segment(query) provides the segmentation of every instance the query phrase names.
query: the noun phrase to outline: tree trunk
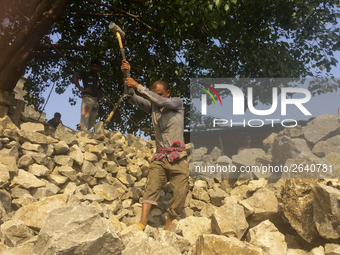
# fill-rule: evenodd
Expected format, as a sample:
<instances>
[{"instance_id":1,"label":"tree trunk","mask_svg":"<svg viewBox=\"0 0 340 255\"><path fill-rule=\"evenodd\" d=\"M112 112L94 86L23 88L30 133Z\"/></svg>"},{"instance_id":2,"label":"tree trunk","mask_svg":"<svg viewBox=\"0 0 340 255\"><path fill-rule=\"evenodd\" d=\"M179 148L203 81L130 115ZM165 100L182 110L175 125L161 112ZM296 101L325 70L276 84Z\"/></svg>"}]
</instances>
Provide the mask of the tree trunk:
<instances>
[{"instance_id":1,"label":"tree trunk","mask_svg":"<svg viewBox=\"0 0 340 255\"><path fill-rule=\"evenodd\" d=\"M15 87L17 82L22 76L24 73L27 62L30 60L30 56L34 47L39 43L42 37L48 33L53 24L65 10L70 1L71 0L31 0L29 8L25 8L25 6L18 6L21 3L26 3L21 1L14 1L14 4L4 6L8 8L5 12L10 17L8 17L12 22L18 19L25 20L24 24L21 25L18 31L15 31L9 34L12 38L3 38L0 47L0 93L7 92L11 93ZM0 111L0 117L3 117L5 111ZM7 106L6 102L0 102L0 104ZM20 11L20 7L24 10ZM15 18L14 14L18 15Z\"/></svg>"}]
</instances>

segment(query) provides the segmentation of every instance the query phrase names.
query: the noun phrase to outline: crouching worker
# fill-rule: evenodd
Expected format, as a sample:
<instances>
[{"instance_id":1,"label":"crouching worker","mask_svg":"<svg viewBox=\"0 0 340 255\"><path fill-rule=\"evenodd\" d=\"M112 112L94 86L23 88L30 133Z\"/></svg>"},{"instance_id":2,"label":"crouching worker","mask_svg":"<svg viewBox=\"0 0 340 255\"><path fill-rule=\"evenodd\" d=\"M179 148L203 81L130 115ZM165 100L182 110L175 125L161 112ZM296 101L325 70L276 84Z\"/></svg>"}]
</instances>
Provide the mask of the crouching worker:
<instances>
[{"instance_id":1,"label":"crouching worker","mask_svg":"<svg viewBox=\"0 0 340 255\"><path fill-rule=\"evenodd\" d=\"M129 98L129 102L142 109L146 112L152 115L152 120L157 149L156 155L153 156L152 161L149 167L149 172L142 202L142 216L139 224L143 230L147 224L148 215L152 206L157 204L163 186L169 181L172 189L172 198L169 204L168 215L164 229L168 230L172 221L182 213L188 189L188 181L190 172L185 149L184 136L184 112L183 101L177 97L171 98L168 86L164 81L156 81L151 85L150 90L139 84L132 78L127 78L126 81L127 86L134 89L139 95L135 93ZM125 75L125 69L130 70L130 66L128 62L123 60L121 68Z\"/></svg>"},{"instance_id":2,"label":"crouching worker","mask_svg":"<svg viewBox=\"0 0 340 255\"><path fill-rule=\"evenodd\" d=\"M49 124L55 128L55 129L57 128L59 124L60 124L64 125L63 124L61 120L61 114L58 112L57 111L54 115L54 117L48 121L48 125Z\"/></svg>"}]
</instances>

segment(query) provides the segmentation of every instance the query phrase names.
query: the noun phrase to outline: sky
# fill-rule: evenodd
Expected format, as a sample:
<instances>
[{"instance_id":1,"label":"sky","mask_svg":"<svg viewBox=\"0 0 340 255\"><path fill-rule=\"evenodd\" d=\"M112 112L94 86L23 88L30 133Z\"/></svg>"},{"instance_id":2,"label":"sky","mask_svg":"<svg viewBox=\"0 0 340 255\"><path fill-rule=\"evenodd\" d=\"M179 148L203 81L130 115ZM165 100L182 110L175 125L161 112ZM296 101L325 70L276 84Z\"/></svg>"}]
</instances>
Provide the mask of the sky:
<instances>
[{"instance_id":1,"label":"sky","mask_svg":"<svg viewBox=\"0 0 340 255\"><path fill-rule=\"evenodd\" d=\"M79 124L80 118L81 98L77 98L76 105L71 106L68 100L72 95L72 89L75 85L71 83L64 93L60 95L53 91L45 108L44 111L46 114L46 120L52 119L55 112L60 112L62 116L61 119L63 124L73 129L76 129L76 125ZM330 114L336 116L338 115L338 110L340 107L340 91L319 95L312 97L310 101L304 105L312 114L312 116L305 116L298 111L300 110L294 111L294 109L291 111L287 107L287 111L293 112L297 114L291 114L288 118L294 118L298 120L305 120L311 117L314 117L325 114ZM335 55L335 57L339 62L336 68L333 67L331 71L335 78L340 77L340 54L338 51ZM254 108L258 109L267 109L271 106L264 106L260 104ZM50 89L48 89L43 95L45 99L47 99ZM231 97L227 97L226 100L227 104L231 106ZM243 118L251 118L248 110ZM150 137L143 137L145 139L149 141ZM119 114L117 111L115 114ZM275 115L272 116L274 119Z\"/></svg>"}]
</instances>

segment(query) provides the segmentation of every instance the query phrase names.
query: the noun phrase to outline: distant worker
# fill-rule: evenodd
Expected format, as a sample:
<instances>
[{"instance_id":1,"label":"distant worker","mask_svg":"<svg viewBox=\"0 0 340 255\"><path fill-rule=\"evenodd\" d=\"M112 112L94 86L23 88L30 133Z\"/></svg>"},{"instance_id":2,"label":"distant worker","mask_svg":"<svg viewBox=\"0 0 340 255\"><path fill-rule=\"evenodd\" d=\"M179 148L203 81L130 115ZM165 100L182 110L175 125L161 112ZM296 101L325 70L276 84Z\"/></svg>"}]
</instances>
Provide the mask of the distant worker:
<instances>
[{"instance_id":1,"label":"distant worker","mask_svg":"<svg viewBox=\"0 0 340 255\"><path fill-rule=\"evenodd\" d=\"M64 125L63 124L61 120L61 114L58 112L57 111L54 115L54 117L48 121L49 124L55 128L57 128L59 124L60 124Z\"/></svg>"},{"instance_id":2,"label":"distant worker","mask_svg":"<svg viewBox=\"0 0 340 255\"><path fill-rule=\"evenodd\" d=\"M250 148L251 140L251 139L250 135L247 134L243 136L242 145L244 147L239 148L237 154L241 151L245 149Z\"/></svg>"},{"instance_id":3,"label":"distant worker","mask_svg":"<svg viewBox=\"0 0 340 255\"><path fill-rule=\"evenodd\" d=\"M81 115L80 126L81 130L90 130L94 126L98 112L99 105L98 101L102 98L103 94L100 83L99 78L97 74L100 70L101 64L98 60L92 60L91 62L90 71L85 71L77 74L72 77L71 80L75 85L82 93L82 98ZM83 87L80 87L79 80L82 80L83 84Z\"/></svg>"}]
</instances>

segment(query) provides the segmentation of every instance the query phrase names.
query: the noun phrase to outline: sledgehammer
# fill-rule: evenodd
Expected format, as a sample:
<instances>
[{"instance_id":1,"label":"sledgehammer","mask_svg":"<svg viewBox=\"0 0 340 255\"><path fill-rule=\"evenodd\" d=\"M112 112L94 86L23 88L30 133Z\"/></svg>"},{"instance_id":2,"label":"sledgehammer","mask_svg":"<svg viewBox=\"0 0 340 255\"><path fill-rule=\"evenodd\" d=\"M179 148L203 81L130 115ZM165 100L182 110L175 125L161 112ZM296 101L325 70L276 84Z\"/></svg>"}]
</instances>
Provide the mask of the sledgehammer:
<instances>
[{"instance_id":1,"label":"sledgehammer","mask_svg":"<svg viewBox=\"0 0 340 255\"><path fill-rule=\"evenodd\" d=\"M126 58L125 55L125 51L123 47L122 40L123 37L124 39L125 34L121 29L119 26L114 23L111 23L109 26L109 28L116 36L119 42L120 49L123 60L127 59ZM127 79L128 78L130 78L130 75L129 70L125 70Z\"/></svg>"},{"instance_id":2,"label":"sledgehammer","mask_svg":"<svg viewBox=\"0 0 340 255\"><path fill-rule=\"evenodd\" d=\"M126 58L125 55L125 51L123 47L122 40L122 39L125 35L125 34L119 26L114 23L110 23L109 28L116 36L119 42L120 49L123 60L127 59ZM104 128L106 126L112 117L117 108L124 98L130 94L133 94L133 88L129 88L129 93L127 90L127 86L124 80L124 93L120 98L116 104L113 109L110 113L104 124ZM130 74L129 70L125 70L126 77L129 78L130 78Z\"/></svg>"}]
</instances>

